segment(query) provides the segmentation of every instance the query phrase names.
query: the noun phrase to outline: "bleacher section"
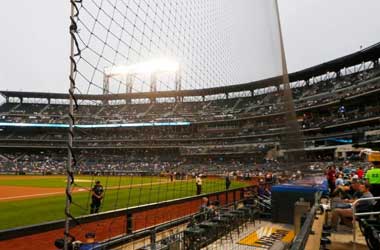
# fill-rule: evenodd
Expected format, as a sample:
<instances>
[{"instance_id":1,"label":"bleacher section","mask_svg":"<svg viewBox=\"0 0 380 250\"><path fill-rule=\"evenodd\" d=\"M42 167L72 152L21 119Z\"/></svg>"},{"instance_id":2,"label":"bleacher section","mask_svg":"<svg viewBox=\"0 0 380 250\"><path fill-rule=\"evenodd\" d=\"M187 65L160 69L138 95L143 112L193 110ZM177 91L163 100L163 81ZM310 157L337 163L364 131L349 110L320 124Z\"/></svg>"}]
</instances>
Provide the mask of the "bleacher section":
<instances>
[{"instance_id":1,"label":"bleacher section","mask_svg":"<svg viewBox=\"0 0 380 250\"><path fill-rule=\"evenodd\" d=\"M267 160L281 160L287 153L282 144L286 141L286 119L280 82L277 77L252 83L227 86L222 88L159 93L144 93L115 96L111 95L89 96L83 95L78 97L79 108L74 114L76 124L84 126L97 126L96 128L76 127L73 147L85 150L113 151L104 154L117 155L133 154L134 150L145 151L152 151L153 157L160 158L168 149L172 158L177 159L216 161L220 160L263 163ZM339 157L336 152L341 147L365 147L369 145L380 145L380 127L378 123L380 116L380 102L378 96L380 92L380 72L378 56L365 53L366 59L360 55L360 65L356 65L359 55L355 54L341 59L298 72L290 74L293 97L298 123L302 130L307 160L314 161ZM19 153L29 151L32 156L34 151L47 152L47 148L57 154L66 147L67 132L65 127L67 123L68 95L64 94L0 91L6 101L0 107L0 153L8 153L6 148L11 148ZM357 157L357 152L352 151L349 156Z\"/></svg>"}]
</instances>

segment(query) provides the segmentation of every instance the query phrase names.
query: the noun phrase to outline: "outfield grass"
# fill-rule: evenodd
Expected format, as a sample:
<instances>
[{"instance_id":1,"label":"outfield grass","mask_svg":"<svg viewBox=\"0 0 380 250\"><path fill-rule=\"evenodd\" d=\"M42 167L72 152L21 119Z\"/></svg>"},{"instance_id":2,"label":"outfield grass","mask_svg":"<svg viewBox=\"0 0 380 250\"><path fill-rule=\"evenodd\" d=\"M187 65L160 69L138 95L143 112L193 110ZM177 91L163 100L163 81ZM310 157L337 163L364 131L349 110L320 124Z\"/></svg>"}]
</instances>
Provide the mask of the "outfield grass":
<instances>
[{"instance_id":1,"label":"outfield grass","mask_svg":"<svg viewBox=\"0 0 380 250\"><path fill-rule=\"evenodd\" d=\"M195 185L193 180L179 182L159 184L148 184L158 182L160 178L140 177L122 177L121 180L117 177L108 178L108 184L114 183L118 187L119 181L124 185L135 184L134 188L114 189L105 190L105 196L101 210L106 211L116 209L151 203L178 198L195 195L196 190ZM65 196L62 195L23 200L0 202L0 230L41 223L64 218L64 212ZM89 210L90 198L89 192L79 192L73 194L73 201L77 204L72 206L72 213L76 216L88 214ZM203 183L203 193L215 192L224 190L225 186L224 180L206 179ZM232 182L231 188L243 187L246 183ZM55 181L47 181L49 187L57 187ZM29 182L30 185L46 185L41 183ZM100 180L105 184L106 181L103 176ZM139 180L143 185L136 185ZM77 178L82 179L82 177Z\"/></svg>"},{"instance_id":2,"label":"outfield grass","mask_svg":"<svg viewBox=\"0 0 380 250\"><path fill-rule=\"evenodd\" d=\"M0 186L12 186L35 187L39 187L66 188L66 176L0 176ZM85 176L75 176L76 182L79 186L90 187L94 185L95 180L100 180L103 186L124 186L136 184L164 181L168 180L168 178L157 177L157 176L150 177L132 176L134 177L126 176L108 176L110 177L102 176L97 177Z\"/></svg>"}]
</instances>

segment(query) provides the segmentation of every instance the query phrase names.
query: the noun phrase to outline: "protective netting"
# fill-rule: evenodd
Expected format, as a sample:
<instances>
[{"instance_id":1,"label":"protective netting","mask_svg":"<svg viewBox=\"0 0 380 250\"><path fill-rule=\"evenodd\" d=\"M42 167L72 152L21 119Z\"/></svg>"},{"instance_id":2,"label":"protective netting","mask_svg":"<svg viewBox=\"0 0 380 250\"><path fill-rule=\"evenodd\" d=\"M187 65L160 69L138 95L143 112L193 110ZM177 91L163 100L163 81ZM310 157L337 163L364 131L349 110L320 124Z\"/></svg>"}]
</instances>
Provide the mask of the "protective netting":
<instances>
[{"instance_id":1,"label":"protective netting","mask_svg":"<svg viewBox=\"0 0 380 250\"><path fill-rule=\"evenodd\" d=\"M228 1L224 0L210 1L194 0L184 1L108 0L96 1L81 1L76 4L79 14L75 19L78 32L76 36L80 53L75 59L78 70L76 77L76 90L81 93L125 93L127 87L126 74L112 75L109 80L109 89L105 92L104 85L105 73L113 67L123 65L128 66L145 63L154 59L166 58L175 61L179 64L178 72L181 77L181 89L198 89L242 83L274 76L281 73L279 38L275 28L277 24L273 5L273 1ZM133 81L132 92L151 91L151 72L140 71L129 74ZM176 90L174 72L169 73L163 72L157 76L157 90Z\"/></svg>"},{"instance_id":2,"label":"protective netting","mask_svg":"<svg viewBox=\"0 0 380 250\"><path fill-rule=\"evenodd\" d=\"M243 83L280 75L284 73L279 26L275 1L261 0L256 1L242 0L238 1L220 0L209 1L197 0L155 0L72 0L72 13L70 30L73 46L71 61L70 94L72 102L69 112L71 127L69 134L68 180L66 217L73 218L83 215L126 208L125 213L94 225L90 229L77 221L77 227L73 229L66 225L66 235L81 234L87 229L101 234L103 239L115 237L184 218L198 212L203 202L201 198L205 195L209 198L207 206L221 207L233 204L236 210L237 201L243 198L243 188L252 184L249 178L237 178L254 161L250 155L263 159L271 144L259 143L220 147L221 142L203 143L201 147L195 143L177 142L175 138L205 137L210 126L206 130L189 122L196 112L203 110L201 120L207 119L207 111L222 107L234 109L240 105L238 98L230 102L218 97L211 97L189 105L172 99L157 102L155 98L124 98L114 101L83 96L89 94L115 94L203 89ZM281 119L276 126L281 128L287 124L287 120L294 119L291 96L285 94L288 88L278 85L274 92L269 89L260 90L269 94L266 100L269 104L273 98L285 108L285 120ZM172 235L184 238L183 223L175 224ZM249 155L245 162L227 156L237 152ZM241 218L236 216L233 231L241 226L238 222ZM155 249L151 238L143 244ZM218 156L221 150L225 151L227 161ZM160 203L139 209L132 207ZM130 249L140 249L140 243ZM234 245L229 249L238 249L240 245ZM294 137L289 137L288 143L294 141ZM198 216L186 221L199 220ZM171 201L163 206L162 201ZM96 180L103 187L96 186ZM173 202L191 196L195 197ZM168 120L175 123L164 123Z\"/></svg>"}]
</instances>

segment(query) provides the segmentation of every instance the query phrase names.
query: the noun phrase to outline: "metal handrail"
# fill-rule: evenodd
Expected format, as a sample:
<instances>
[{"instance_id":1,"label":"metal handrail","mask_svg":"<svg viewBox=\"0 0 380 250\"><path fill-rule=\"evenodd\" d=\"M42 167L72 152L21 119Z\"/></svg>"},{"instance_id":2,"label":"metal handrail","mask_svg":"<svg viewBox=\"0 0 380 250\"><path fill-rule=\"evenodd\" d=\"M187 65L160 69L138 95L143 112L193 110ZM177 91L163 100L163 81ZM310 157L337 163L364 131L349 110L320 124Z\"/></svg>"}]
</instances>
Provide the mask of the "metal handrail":
<instances>
[{"instance_id":1,"label":"metal handrail","mask_svg":"<svg viewBox=\"0 0 380 250\"><path fill-rule=\"evenodd\" d=\"M304 249L313 226L315 215L320 205L320 199L322 195L321 191L315 193L315 202L313 206L309 212L308 213L299 233L296 236L294 240L290 249L291 250L299 250Z\"/></svg>"},{"instance_id":2,"label":"metal handrail","mask_svg":"<svg viewBox=\"0 0 380 250\"><path fill-rule=\"evenodd\" d=\"M290 250L298 250L305 249L305 246L307 242L307 240L311 231L315 216L317 210L319 206L319 204L315 204L307 215L306 219L304 222L300 231L296 236L294 240Z\"/></svg>"},{"instance_id":3,"label":"metal handrail","mask_svg":"<svg viewBox=\"0 0 380 250\"><path fill-rule=\"evenodd\" d=\"M147 237L151 236L154 234L161 232L188 222L194 218L203 215L208 212L197 212L168 222L163 223L159 225L155 225L148 228L143 229L133 233L115 237L111 239L100 242L99 245L94 248L94 250L98 250L107 249L119 246L123 244ZM225 204L219 208L227 208L233 206L237 202L241 202L244 200L237 200L237 201ZM151 241L150 245L154 245L156 243L153 241Z\"/></svg>"},{"instance_id":4,"label":"metal handrail","mask_svg":"<svg viewBox=\"0 0 380 250\"><path fill-rule=\"evenodd\" d=\"M356 206L359 202L363 201L376 200L380 200L380 195L379 197L361 198L356 200L352 203L353 217L353 250L356 250L356 217L358 216L375 215L380 214L380 211L376 212L370 212L356 213Z\"/></svg>"}]
</instances>

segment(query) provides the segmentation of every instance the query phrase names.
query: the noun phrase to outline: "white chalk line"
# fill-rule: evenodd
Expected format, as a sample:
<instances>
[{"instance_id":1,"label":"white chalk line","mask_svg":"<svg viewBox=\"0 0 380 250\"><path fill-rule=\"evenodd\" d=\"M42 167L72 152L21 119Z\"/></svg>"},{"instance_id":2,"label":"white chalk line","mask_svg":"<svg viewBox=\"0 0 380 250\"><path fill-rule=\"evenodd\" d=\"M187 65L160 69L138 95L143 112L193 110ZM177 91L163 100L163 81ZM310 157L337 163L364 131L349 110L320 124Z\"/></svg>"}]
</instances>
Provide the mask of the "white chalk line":
<instances>
[{"instance_id":1,"label":"white chalk line","mask_svg":"<svg viewBox=\"0 0 380 250\"><path fill-rule=\"evenodd\" d=\"M32 197L45 196L60 194L64 194L66 192L62 191L60 192L54 192L44 193L36 194L26 195L16 196L0 198L0 200L8 200L24 198ZM83 189L80 189L75 191L75 192L79 192L86 191L88 190Z\"/></svg>"},{"instance_id":2,"label":"white chalk line","mask_svg":"<svg viewBox=\"0 0 380 250\"><path fill-rule=\"evenodd\" d=\"M63 191L61 192L53 192L36 194L26 195L17 196L7 197L0 198L0 201L5 200L11 200L16 199L29 198L43 196L47 196L60 194L64 194L65 192ZM108 187L107 189L112 190L120 188L121 189L126 188L130 188L142 186L155 185L170 183L171 182L156 182L154 183L135 184L130 185L117 187L117 186L112 187ZM83 188L79 188L73 191L76 192L90 191L90 189Z\"/></svg>"}]
</instances>

